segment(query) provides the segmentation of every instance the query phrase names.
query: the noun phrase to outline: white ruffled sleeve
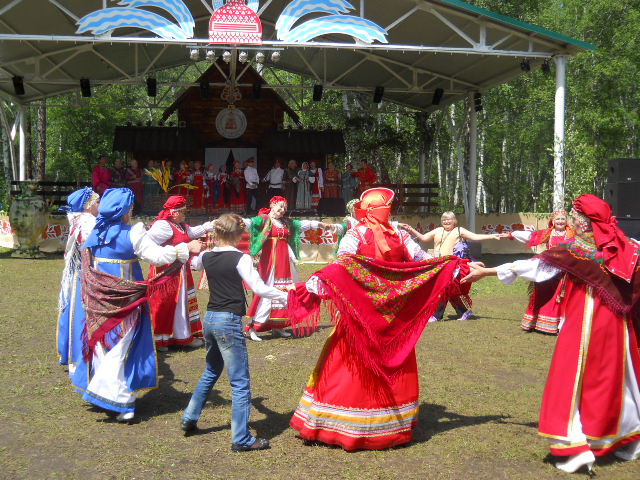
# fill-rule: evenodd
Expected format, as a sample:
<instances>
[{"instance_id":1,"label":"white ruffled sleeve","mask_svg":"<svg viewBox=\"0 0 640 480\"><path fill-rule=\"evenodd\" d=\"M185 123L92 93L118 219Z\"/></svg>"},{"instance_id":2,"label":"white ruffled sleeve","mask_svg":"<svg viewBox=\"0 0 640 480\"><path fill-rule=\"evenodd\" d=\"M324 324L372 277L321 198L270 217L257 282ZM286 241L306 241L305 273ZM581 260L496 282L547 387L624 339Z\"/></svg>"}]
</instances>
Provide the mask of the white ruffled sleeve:
<instances>
[{"instance_id":1,"label":"white ruffled sleeve","mask_svg":"<svg viewBox=\"0 0 640 480\"><path fill-rule=\"evenodd\" d=\"M519 260L514 262L501 265L496 268L498 279L503 283L510 285L519 277L532 282L543 282L549 280L561 272L559 270L547 264L536 258L525 260Z\"/></svg>"},{"instance_id":2,"label":"white ruffled sleeve","mask_svg":"<svg viewBox=\"0 0 640 480\"><path fill-rule=\"evenodd\" d=\"M346 254L356 254L358 250L360 243L360 238L354 230L349 230L342 239L339 245L338 250L336 255L339 256Z\"/></svg>"},{"instance_id":3,"label":"white ruffled sleeve","mask_svg":"<svg viewBox=\"0 0 640 480\"><path fill-rule=\"evenodd\" d=\"M527 231L517 230L519 231L515 231L511 232L511 237L521 243L528 243L532 235L532 231Z\"/></svg>"},{"instance_id":4,"label":"white ruffled sleeve","mask_svg":"<svg viewBox=\"0 0 640 480\"><path fill-rule=\"evenodd\" d=\"M213 222L209 221L204 223L201 225L193 227L187 225L187 233L191 239L196 239L202 237L213 230Z\"/></svg>"},{"instance_id":5,"label":"white ruffled sleeve","mask_svg":"<svg viewBox=\"0 0 640 480\"><path fill-rule=\"evenodd\" d=\"M176 246L161 246L155 243L149 236L141 221L131 228L130 237L136 256L145 261L155 266L160 266L170 264L177 260L183 263L187 261L189 257L189 251L186 243L181 243Z\"/></svg>"},{"instance_id":6,"label":"white ruffled sleeve","mask_svg":"<svg viewBox=\"0 0 640 480\"><path fill-rule=\"evenodd\" d=\"M173 230L170 225L168 221L164 220L159 220L154 223L147 232L147 237L158 245L161 245L173 237Z\"/></svg>"},{"instance_id":7,"label":"white ruffled sleeve","mask_svg":"<svg viewBox=\"0 0 640 480\"><path fill-rule=\"evenodd\" d=\"M300 231L305 231L311 229L315 229L319 228L319 226L320 222L316 220L300 220Z\"/></svg>"}]
</instances>

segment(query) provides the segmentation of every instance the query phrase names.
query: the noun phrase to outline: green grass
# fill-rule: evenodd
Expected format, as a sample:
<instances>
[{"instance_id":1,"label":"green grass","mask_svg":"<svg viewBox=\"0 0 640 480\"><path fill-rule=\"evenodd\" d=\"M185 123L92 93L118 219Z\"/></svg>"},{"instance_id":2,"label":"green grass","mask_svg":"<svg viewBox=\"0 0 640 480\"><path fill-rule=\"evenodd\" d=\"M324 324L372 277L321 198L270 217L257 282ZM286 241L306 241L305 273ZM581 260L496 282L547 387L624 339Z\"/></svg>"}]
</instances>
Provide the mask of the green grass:
<instances>
[{"instance_id":1,"label":"green grass","mask_svg":"<svg viewBox=\"0 0 640 480\"><path fill-rule=\"evenodd\" d=\"M160 387L139 398L136 414L140 422L130 426L118 424L108 415L87 405L72 391L64 368L58 365L55 350L56 307L62 261L60 255L41 260L12 260L6 252L0 252L0 337L2 369L0 375L0 444L1 478L128 479L215 479L219 478L278 479L326 478L367 479L539 479L568 477L548 464L546 441L535 434L539 404L555 337L523 333L518 325L527 300L525 282L507 288L490 279L473 287L474 309L480 317L467 322L449 321L428 325L417 347L422 405L414 442L406 447L380 451L349 452L322 446L305 446L287 425L330 328L322 328L309 339L273 339L267 334L263 343L248 342L253 394L252 428L273 443L270 451L236 454L230 452L230 389L225 375L215 388L199 422L200 434L185 438L179 428L180 416L203 369L203 350L176 350L159 356ZM596 468L602 479L638 479L639 463L627 464L606 458ZM301 278L306 278L317 266L301 266ZM201 305L205 305L206 293L200 292Z\"/></svg>"}]
</instances>

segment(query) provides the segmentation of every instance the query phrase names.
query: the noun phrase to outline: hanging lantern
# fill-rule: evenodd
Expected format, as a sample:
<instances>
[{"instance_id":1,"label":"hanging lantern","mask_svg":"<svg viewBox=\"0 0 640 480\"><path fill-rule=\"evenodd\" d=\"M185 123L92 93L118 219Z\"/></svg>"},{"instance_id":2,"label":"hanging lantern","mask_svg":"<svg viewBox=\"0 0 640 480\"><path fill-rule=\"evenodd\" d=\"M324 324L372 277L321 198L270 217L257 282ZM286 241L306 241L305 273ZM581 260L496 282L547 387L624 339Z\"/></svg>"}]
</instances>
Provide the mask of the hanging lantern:
<instances>
[{"instance_id":1,"label":"hanging lantern","mask_svg":"<svg viewBox=\"0 0 640 480\"><path fill-rule=\"evenodd\" d=\"M232 56L231 52L227 51L224 51L223 55L222 53L222 58L225 63L230 63Z\"/></svg>"},{"instance_id":2,"label":"hanging lantern","mask_svg":"<svg viewBox=\"0 0 640 480\"><path fill-rule=\"evenodd\" d=\"M271 56L271 60L275 63L279 62L281 55L279 51L274 51Z\"/></svg>"},{"instance_id":3,"label":"hanging lantern","mask_svg":"<svg viewBox=\"0 0 640 480\"><path fill-rule=\"evenodd\" d=\"M216 59L215 51L211 49L208 49L206 52L205 57L207 61L214 62Z\"/></svg>"},{"instance_id":4,"label":"hanging lantern","mask_svg":"<svg viewBox=\"0 0 640 480\"><path fill-rule=\"evenodd\" d=\"M255 57L256 62L259 64L263 64L265 61L265 54L262 52L258 52Z\"/></svg>"},{"instance_id":5,"label":"hanging lantern","mask_svg":"<svg viewBox=\"0 0 640 480\"><path fill-rule=\"evenodd\" d=\"M245 51L243 51L239 53L239 57L238 58L239 62L243 64L247 62L248 60L248 53Z\"/></svg>"}]
</instances>

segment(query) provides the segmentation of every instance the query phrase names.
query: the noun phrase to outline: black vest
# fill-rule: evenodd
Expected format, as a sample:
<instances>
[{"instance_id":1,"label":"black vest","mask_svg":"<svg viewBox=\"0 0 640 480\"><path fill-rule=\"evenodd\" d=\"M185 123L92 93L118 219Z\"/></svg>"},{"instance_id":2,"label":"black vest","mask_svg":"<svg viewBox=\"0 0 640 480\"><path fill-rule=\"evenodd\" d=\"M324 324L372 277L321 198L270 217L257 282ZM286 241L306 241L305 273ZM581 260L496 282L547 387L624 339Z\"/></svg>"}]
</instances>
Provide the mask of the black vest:
<instances>
[{"instance_id":1,"label":"black vest","mask_svg":"<svg viewBox=\"0 0 640 480\"><path fill-rule=\"evenodd\" d=\"M244 253L237 251L223 251L221 252L207 252L203 254L202 259L203 266L206 273L209 286L210 296L207 308L208 311L220 312L230 312L240 316L246 314L246 302L242 279L236 268Z\"/></svg>"}]
</instances>

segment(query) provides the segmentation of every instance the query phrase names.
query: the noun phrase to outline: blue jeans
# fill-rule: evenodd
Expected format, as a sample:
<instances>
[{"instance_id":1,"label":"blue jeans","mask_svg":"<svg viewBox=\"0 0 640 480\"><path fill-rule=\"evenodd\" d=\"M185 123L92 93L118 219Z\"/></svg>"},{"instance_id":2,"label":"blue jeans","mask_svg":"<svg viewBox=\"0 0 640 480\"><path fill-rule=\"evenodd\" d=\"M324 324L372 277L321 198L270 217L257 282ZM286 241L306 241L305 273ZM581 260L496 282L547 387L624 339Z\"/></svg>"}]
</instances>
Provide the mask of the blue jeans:
<instances>
[{"instance_id":1,"label":"blue jeans","mask_svg":"<svg viewBox=\"0 0 640 480\"><path fill-rule=\"evenodd\" d=\"M231 429L232 443L241 446L250 446L257 440L250 434L248 426L251 404L251 398L248 356L245 340L242 330L241 316L228 312L217 312L207 311L204 320L203 330L206 350L206 361L205 370L197 386L183 415L182 419L186 421L197 421L206 402L209 394L221 374L226 363L232 394L232 410Z\"/></svg>"}]
</instances>

